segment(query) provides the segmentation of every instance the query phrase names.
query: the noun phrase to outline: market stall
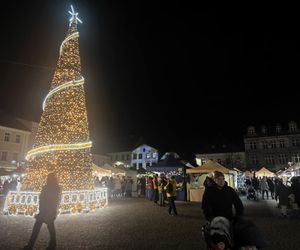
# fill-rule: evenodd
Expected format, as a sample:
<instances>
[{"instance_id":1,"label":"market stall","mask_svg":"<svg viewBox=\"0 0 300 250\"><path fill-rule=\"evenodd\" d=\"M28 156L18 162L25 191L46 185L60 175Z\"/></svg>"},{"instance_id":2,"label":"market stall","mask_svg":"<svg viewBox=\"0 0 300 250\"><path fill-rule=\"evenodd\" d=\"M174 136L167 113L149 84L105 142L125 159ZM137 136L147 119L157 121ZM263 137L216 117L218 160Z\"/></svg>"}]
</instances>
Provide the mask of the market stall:
<instances>
[{"instance_id":1,"label":"market stall","mask_svg":"<svg viewBox=\"0 0 300 250\"><path fill-rule=\"evenodd\" d=\"M186 172L188 174L189 178L189 182L187 185L188 195L188 199L191 201L202 201L202 197L205 189L204 184L206 177L215 171L219 171L223 173L224 173L225 179L229 186L236 188L236 178L237 172L234 170L230 170L226 168L220 164L211 160L208 161L208 162L198 167L190 169L187 169Z\"/></svg>"},{"instance_id":2,"label":"market stall","mask_svg":"<svg viewBox=\"0 0 300 250\"><path fill-rule=\"evenodd\" d=\"M275 173L272 172L264 167L262 167L259 171L255 172L255 176L258 178L267 177L274 177L276 176Z\"/></svg>"},{"instance_id":3,"label":"market stall","mask_svg":"<svg viewBox=\"0 0 300 250\"><path fill-rule=\"evenodd\" d=\"M153 164L152 166L148 166L146 170L154 173L159 175L163 174L168 178L172 177L170 176L175 176L175 179L177 183L177 192L176 199L178 200L185 201L186 199L186 180L185 172L187 168L180 158L177 153L171 152L167 152L161 159L157 164Z\"/></svg>"},{"instance_id":4,"label":"market stall","mask_svg":"<svg viewBox=\"0 0 300 250\"><path fill-rule=\"evenodd\" d=\"M103 176L109 176L109 178L112 174L112 171L110 169L106 169L96 165L97 164L92 164L93 176L95 176L99 178L99 180L101 180Z\"/></svg>"}]
</instances>

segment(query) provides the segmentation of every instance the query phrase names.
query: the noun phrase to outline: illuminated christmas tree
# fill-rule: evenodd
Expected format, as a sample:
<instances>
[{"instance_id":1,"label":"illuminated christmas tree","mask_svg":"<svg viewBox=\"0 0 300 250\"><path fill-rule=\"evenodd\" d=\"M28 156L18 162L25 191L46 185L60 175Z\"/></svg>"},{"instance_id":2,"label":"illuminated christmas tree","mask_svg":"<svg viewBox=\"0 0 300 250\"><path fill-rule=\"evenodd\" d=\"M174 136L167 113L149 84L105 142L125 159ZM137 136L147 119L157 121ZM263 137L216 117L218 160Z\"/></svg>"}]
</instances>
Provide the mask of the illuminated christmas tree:
<instances>
[{"instance_id":1,"label":"illuminated christmas tree","mask_svg":"<svg viewBox=\"0 0 300 250\"><path fill-rule=\"evenodd\" d=\"M62 186L63 192L62 202L60 207L60 211L79 212L86 210L90 211L98 207L104 207L107 203L107 189L94 189L94 183L92 173L92 156L90 151L92 144L89 137L88 123L84 89L84 79L81 75L81 67L78 42L79 34L77 30L77 23L81 21L71 5L72 10L69 28L66 37L61 44L58 62L51 85L50 90L43 103L43 111L37 133L33 149L28 152L26 158L28 167L24 178L22 184L20 192L11 192L6 199L5 210L10 214L22 213L32 215L37 212L38 206L38 195L45 183L47 175L52 172L56 173L60 185Z\"/></svg>"},{"instance_id":2,"label":"illuminated christmas tree","mask_svg":"<svg viewBox=\"0 0 300 250\"><path fill-rule=\"evenodd\" d=\"M51 85L50 91L46 97L43 104L44 109L38 129L36 139L32 150L28 152L26 157L28 161L28 170L25 178L22 184L22 190L40 191L49 172L55 172L64 190L90 189L94 188L92 174L92 161L90 149L91 145L89 138L88 124L84 88L84 79L81 75L81 65L80 60L77 24L80 20L72 8L69 28L65 39L61 44L58 62Z\"/></svg>"}]
</instances>

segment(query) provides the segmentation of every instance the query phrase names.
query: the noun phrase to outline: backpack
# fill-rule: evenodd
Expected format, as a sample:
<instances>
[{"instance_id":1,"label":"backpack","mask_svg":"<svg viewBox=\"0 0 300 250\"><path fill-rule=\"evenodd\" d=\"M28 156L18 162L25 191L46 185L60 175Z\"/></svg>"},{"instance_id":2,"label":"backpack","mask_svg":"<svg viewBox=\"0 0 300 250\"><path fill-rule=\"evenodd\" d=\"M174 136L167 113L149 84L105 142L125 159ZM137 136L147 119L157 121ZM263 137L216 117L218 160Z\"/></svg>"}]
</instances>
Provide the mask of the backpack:
<instances>
[{"instance_id":1,"label":"backpack","mask_svg":"<svg viewBox=\"0 0 300 250\"><path fill-rule=\"evenodd\" d=\"M168 193L172 193L173 189L173 187L172 183L169 182L167 187L167 191Z\"/></svg>"}]
</instances>

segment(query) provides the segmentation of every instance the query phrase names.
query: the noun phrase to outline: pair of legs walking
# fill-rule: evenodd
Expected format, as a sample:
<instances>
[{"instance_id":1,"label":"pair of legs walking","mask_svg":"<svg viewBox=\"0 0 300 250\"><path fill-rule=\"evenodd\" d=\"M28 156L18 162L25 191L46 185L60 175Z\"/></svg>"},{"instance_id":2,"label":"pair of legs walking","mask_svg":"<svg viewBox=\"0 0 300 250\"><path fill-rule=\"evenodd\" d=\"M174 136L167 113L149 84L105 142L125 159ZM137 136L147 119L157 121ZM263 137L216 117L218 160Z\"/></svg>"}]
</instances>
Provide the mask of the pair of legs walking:
<instances>
[{"instance_id":1,"label":"pair of legs walking","mask_svg":"<svg viewBox=\"0 0 300 250\"><path fill-rule=\"evenodd\" d=\"M175 204L175 198L177 197L172 196L174 197L168 197L169 203L169 207L168 211L171 216L172 211L173 209L174 214L177 215L177 210Z\"/></svg>"},{"instance_id":2,"label":"pair of legs walking","mask_svg":"<svg viewBox=\"0 0 300 250\"><path fill-rule=\"evenodd\" d=\"M268 198L268 191L266 190L262 190L262 199L264 199L264 195L266 192L267 200Z\"/></svg>"},{"instance_id":3,"label":"pair of legs walking","mask_svg":"<svg viewBox=\"0 0 300 250\"><path fill-rule=\"evenodd\" d=\"M34 225L31 237L28 244L24 249L32 249L34 245L40 231L41 227L44 222L43 220L37 219ZM46 222L50 237L50 241L48 246L47 249L55 249L56 247L56 233L54 224L54 220L47 223Z\"/></svg>"}]
</instances>

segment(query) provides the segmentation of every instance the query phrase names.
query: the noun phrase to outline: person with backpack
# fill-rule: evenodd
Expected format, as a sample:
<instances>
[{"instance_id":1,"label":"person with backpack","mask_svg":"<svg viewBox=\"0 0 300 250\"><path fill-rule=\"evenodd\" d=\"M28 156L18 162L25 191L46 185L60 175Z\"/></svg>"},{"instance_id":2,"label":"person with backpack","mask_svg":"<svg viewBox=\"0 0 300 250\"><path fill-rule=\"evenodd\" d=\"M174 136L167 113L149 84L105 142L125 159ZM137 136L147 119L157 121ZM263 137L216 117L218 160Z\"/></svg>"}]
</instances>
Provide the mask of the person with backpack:
<instances>
[{"instance_id":1,"label":"person with backpack","mask_svg":"<svg viewBox=\"0 0 300 250\"><path fill-rule=\"evenodd\" d=\"M176 184L175 176L173 176L169 179L168 180L167 185L165 187L166 192L169 203L169 207L168 211L169 215L173 215L178 216L177 211L175 203L176 195L176 190L177 182ZM172 209L173 211L174 214L172 214Z\"/></svg>"}]
</instances>

